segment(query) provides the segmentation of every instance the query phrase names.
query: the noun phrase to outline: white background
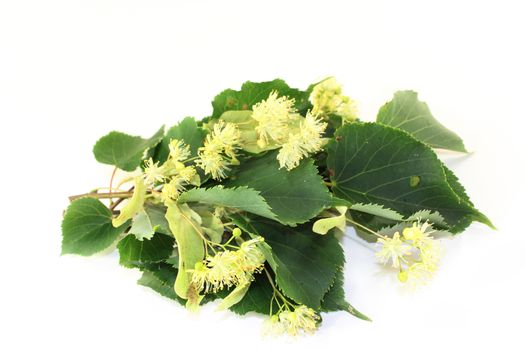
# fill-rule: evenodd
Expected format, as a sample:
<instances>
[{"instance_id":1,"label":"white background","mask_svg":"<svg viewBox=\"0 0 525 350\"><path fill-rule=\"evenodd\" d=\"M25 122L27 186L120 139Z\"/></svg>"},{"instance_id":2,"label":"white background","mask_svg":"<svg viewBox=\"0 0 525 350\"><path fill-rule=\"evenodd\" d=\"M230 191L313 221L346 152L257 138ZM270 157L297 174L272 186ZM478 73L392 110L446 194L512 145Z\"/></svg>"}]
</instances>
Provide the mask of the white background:
<instances>
[{"instance_id":1,"label":"white background","mask_svg":"<svg viewBox=\"0 0 525 350\"><path fill-rule=\"evenodd\" d=\"M523 348L525 233L523 227L523 95L524 90L523 13L518 1L223 1L45 1L1 0L0 5L0 114L2 157L0 284L0 349L146 349L253 348L286 345L293 348L326 348L337 345L355 349L514 348ZM213 306L204 307L199 315L190 315L181 307L136 284L139 273L119 267L116 254L92 258L60 257L60 220L68 196L108 184L110 168L96 163L90 151L97 138L114 129L148 137L162 124L172 125L186 115L202 117L211 113L210 100L225 87L239 88L244 80L263 81L280 77L299 88L332 74L343 83L348 94L359 101L362 120L373 120L379 107L398 89L415 89L440 121L461 135L472 155L447 157L447 162L465 185L476 205L492 219L499 231L476 224L455 239L444 242L447 251L438 274L431 284L415 293L405 289L375 263L372 249L348 236L343 242L348 257L345 288L350 302L375 321L369 324L342 312L325 315L323 325L314 336L297 339L262 339L259 334L262 318L215 312Z\"/></svg>"}]
</instances>

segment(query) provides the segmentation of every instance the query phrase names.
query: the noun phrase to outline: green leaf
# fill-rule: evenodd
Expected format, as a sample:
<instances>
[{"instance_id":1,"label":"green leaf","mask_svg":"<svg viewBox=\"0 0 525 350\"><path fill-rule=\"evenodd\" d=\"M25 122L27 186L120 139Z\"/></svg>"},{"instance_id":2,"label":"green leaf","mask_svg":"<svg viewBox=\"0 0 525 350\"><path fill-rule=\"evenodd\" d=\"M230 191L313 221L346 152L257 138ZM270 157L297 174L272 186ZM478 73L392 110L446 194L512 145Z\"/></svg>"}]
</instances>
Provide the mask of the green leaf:
<instances>
[{"instance_id":1,"label":"green leaf","mask_svg":"<svg viewBox=\"0 0 525 350\"><path fill-rule=\"evenodd\" d=\"M411 134L417 139L427 144L432 147L451 150L461 152L467 152L462 140L458 135L446 128L433 117L426 103L419 101L417 92L412 91L399 91L394 94L394 98L389 102L382 106L377 116L377 122L404 130Z\"/></svg>"},{"instance_id":2,"label":"green leaf","mask_svg":"<svg viewBox=\"0 0 525 350\"><path fill-rule=\"evenodd\" d=\"M391 209L385 207L381 205L369 203L367 204L360 203L356 203L351 205L350 209L353 210L373 215L381 217L387 219L392 220L399 221L403 220L403 215L402 215Z\"/></svg>"},{"instance_id":3,"label":"green leaf","mask_svg":"<svg viewBox=\"0 0 525 350\"><path fill-rule=\"evenodd\" d=\"M176 240L179 258L179 272L175 284L175 291L179 297L186 299L188 295L188 290L190 286L191 273L186 270L193 269L196 263L203 260L205 254L204 247L204 243L202 239L202 229L200 225L200 217L186 204L179 205L174 203L173 205L168 206L166 216L170 229Z\"/></svg>"},{"instance_id":4,"label":"green leaf","mask_svg":"<svg viewBox=\"0 0 525 350\"><path fill-rule=\"evenodd\" d=\"M272 309L269 304L272 303L273 289L266 275L263 273L255 275L255 279L251 284L245 295L240 301L229 308L232 312L242 315L244 315L249 312L254 312L266 315L269 315L271 308L274 313L279 309L279 307L274 300Z\"/></svg>"},{"instance_id":5,"label":"green leaf","mask_svg":"<svg viewBox=\"0 0 525 350\"><path fill-rule=\"evenodd\" d=\"M175 240L171 237L164 235L154 235L151 240L138 240L134 235L129 234L118 243L117 247L119 251L120 259L120 264L129 268L140 267L154 263L159 263L171 257L174 248Z\"/></svg>"},{"instance_id":6,"label":"green leaf","mask_svg":"<svg viewBox=\"0 0 525 350\"><path fill-rule=\"evenodd\" d=\"M244 211L275 220L275 214L273 213L263 197L255 190L247 187L225 188L222 186L214 186L216 187L205 188L195 188L181 194L178 200L179 203L196 202L216 206L227 207Z\"/></svg>"},{"instance_id":7,"label":"green leaf","mask_svg":"<svg viewBox=\"0 0 525 350\"><path fill-rule=\"evenodd\" d=\"M132 196L126 204L121 210L118 216L112 220L113 227L118 227L122 225L132 218L143 209L147 188L142 177L137 175L134 180L134 190Z\"/></svg>"},{"instance_id":8,"label":"green leaf","mask_svg":"<svg viewBox=\"0 0 525 350\"><path fill-rule=\"evenodd\" d=\"M488 226L493 229L497 229L496 228L487 216L486 216L474 207L474 205L467 194L465 188L461 184L456 176L450 169L443 165L445 172L446 177L449 184L459 198L463 205L467 205L471 207L475 213L473 216L464 217L462 221L457 224L457 231L461 231L468 227L472 222L474 220L480 221Z\"/></svg>"},{"instance_id":9,"label":"green leaf","mask_svg":"<svg viewBox=\"0 0 525 350\"><path fill-rule=\"evenodd\" d=\"M150 266L143 270L142 277L138 280L138 284L152 289L163 296L176 301L182 305L185 305L186 301L178 296L175 292L173 286L175 282L178 270L166 264L157 264L159 265Z\"/></svg>"},{"instance_id":10,"label":"green leaf","mask_svg":"<svg viewBox=\"0 0 525 350\"><path fill-rule=\"evenodd\" d=\"M357 310L346 300L344 288L344 275L342 269L337 271L336 276L334 283L324 297L321 307L321 311L327 312L336 311L344 311L348 312L354 316L363 320L370 321L372 320Z\"/></svg>"},{"instance_id":11,"label":"green leaf","mask_svg":"<svg viewBox=\"0 0 525 350\"><path fill-rule=\"evenodd\" d=\"M93 152L97 161L105 164L114 165L123 170L131 172L137 168L140 164L146 151L150 148L154 147L162 138L164 134L164 126L162 126L150 139L144 139L138 136L131 136L117 131L113 131L99 139L93 148Z\"/></svg>"},{"instance_id":12,"label":"green leaf","mask_svg":"<svg viewBox=\"0 0 525 350\"><path fill-rule=\"evenodd\" d=\"M151 223L156 232L172 236L172 235L169 229L169 225L165 217L167 208L161 204L155 204L146 202L144 206L144 210L148 216Z\"/></svg>"},{"instance_id":13,"label":"green leaf","mask_svg":"<svg viewBox=\"0 0 525 350\"><path fill-rule=\"evenodd\" d=\"M222 240L224 232L224 226L220 218L215 215L210 211L206 210L196 210L199 215L201 217L202 223L201 225L204 232L212 242L216 243L220 243Z\"/></svg>"},{"instance_id":14,"label":"green leaf","mask_svg":"<svg viewBox=\"0 0 525 350\"><path fill-rule=\"evenodd\" d=\"M62 246L62 254L75 254L87 256L101 251L111 246L118 236L130 226L126 224L116 228L112 226L112 213L103 203L96 199L92 198L81 198L71 203L66 212L62 222L62 231L63 235Z\"/></svg>"},{"instance_id":15,"label":"green leaf","mask_svg":"<svg viewBox=\"0 0 525 350\"><path fill-rule=\"evenodd\" d=\"M289 87L283 80L277 79L272 81L255 83L248 81L244 83L239 91L229 89L225 90L215 97L212 103L213 109L212 118L219 118L225 111L236 110L249 110L256 103L268 98L269 94L274 90L278 92L279 96L287 96L295 99L295 106L301 113L305 113L311 106L308 100L309 94L303 91Z\"/></svg>"},{"instance_id":16,"label":"green leaf","mask_svg":"<svg viewBox=\"0 0 525 350\"><path fill-rule=\"evenodd\" d=\"M129 233L133 235L140 241L145 239L149 240L154 236L155 230L147 213L143 210L136 214L133 220Z\"/></svg>"},{"instance_id":17,"label":"green leaf","mask_svg":"<svg viewBox=\"0 0 525 350\"><path fill-rule=\"evenodd\" d=\"M280 169L276 157L276 152L272 151L261 157L249 160L239 166L239 170L230 180L225 183L226 187L246 186L258 190L280 222L292 226L309 220L331 205L331 197L329 192L311 159L305 160L296 168L291 171Z\"/></svg>"},{"instance_id":18,"label":"green leaf","mask_svg":"<svg viewBox=\"0 0 525 350\"><path fill-rule=\"evenodd\" d=\"M196 157L198 154L198 148L202 146L206 133L197 123L193 117L186 117L176 125L169 129L159 145L158 145L154 159L162 164L167 160L169 153L169 144L172 139L176 139L184 141L188 145L190 146L191 157Z\"/></svg>"},{"instance_id":19,"label":"green leaf","mask_svg":"<svg viewBox=\"0 0 525 350\"><path fill-rule=\"evenodd\" d=\"M319 235L313 233L310 225L302 225L295 228L284 226L276 222L257 217L253 217L246 221L235 220L236 224L248 232L262 236L270 248L273 259L267 259L275 273L277 286L281 289L283 293L297 302L308 306L316 310L320 308L322 299L333 283L337 272L344 265L344 256L342 248L333 234Z\"/></svg>"},{"instance_id":20,"label":"green leaf","mask_svg":"<svg viewBox=\"0 0 525 350\"><path fill-rule=\"evenodd\" d=\"M392 209L406 217L420 210L438 211L449 225L451 232L457 233L464 229L463 223L466 218L486 223L485 217L458 196L448 183L445 171L441 163L432 150L403 131L379 124L369 123L352 123L344 126L336 131L336 137L330 141L327 147L328 156L327 163L331 176L333 193L338 197L354 203L375 203ZM418 177L417 185L412 179Z\"/></svg>"}]
</instances>

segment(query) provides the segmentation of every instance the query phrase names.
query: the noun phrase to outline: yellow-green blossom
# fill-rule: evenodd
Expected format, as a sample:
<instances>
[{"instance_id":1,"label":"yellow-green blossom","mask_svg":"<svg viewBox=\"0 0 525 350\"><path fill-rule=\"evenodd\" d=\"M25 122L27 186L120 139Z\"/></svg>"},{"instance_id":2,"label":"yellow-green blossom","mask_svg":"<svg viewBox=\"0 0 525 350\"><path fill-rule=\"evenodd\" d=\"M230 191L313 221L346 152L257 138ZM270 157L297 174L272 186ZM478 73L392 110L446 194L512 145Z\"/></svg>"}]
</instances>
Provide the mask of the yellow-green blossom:
<instances>
[{"instance_id":1,"label":"yellow-green blossom","mask_svg":"<svg viewBox=\"0 0 525 350\"><path fill-rule=\"evenodd\" d=\"M407 244L402 240L401 240L399 232L395 232L392 238L388 237L379 238L378 242L381 246L381 250L376 253L376 256L381 263L385 264L390 260L392 264L392 267L397 268L401 267L401 262L407 262L406 257L411 254L411 246Z\"/></svg>"},{"instance_id":2,"label":"yellow-green blossom","mask_svg":"<svg viewBox=\"0 0 525 350\"><path fill-rule=\"evenodd\" d=\"M326 115L331 114L337 114L347 121L352 121L357 119L357 109L356 102L348 97L342 94L342 88L335 78L330 77L315 85L310 96L310 100L313 105L313 112L317 114L322 114Z\"/></svg>"},{"instance_id":3,"label":"yellow-green blossom","mask_svg":"<svg viewBox=\"0 0 525 350\"><path fill-rule=\"evenodd\" d=\"M258 142L259 147L264 148L271 142L281 143L287 138L290 119L292 114L296 113L296 110L293 106L295 101L285 96L279 97L277 91L272 91L267 99L255 104L252 108L253 111L252 118L258 122L256 129L258 136Z\"/></svg>"},{"instance_id":4,"label":"yellow-green blossom","mask_svg":"<svg viewBox=\"0 0 525 350\"><path fill-rule=\"evenodd\" d=\"M189 145L186 145L183 141L176 139L172 139L169 144L169 158L177 162L181 162L189 158L191 154Z\"/></svg>"},{"instance_id":5,"label":"yellow-green blossom","mask_svg":"<svg viewBox=\"0 0 525 350\"><path fill-rule=\"evenodd\" d=\"M290 170L298 166L301 159L305 158L310 154L318 152L322 148L323 144L322 135L327 126L327 124L323 122L316 116L308 112L305 118L300 122L299 131L293 134L289 134L288 139L282 146L277 156L281 168L285 167L286 169Z\"/></svg>"},{"instance_id":6,"label":"yellow-green blossom","mask_svg":"<svg viewBox=\"0 0 525 350\"><path fill-rule=\"evenodd\" d=\"M262 270L265 260L264 256L257 246L258 242L263 242L261 237L242 243L238 250L227 250L219 252L212 256L208 256L205 261L197 263L192 274L192 283L206 293L212 292L214 293L226 287L236 286L251 282L253 279L253 274Z\"/></svg>"},{"instance_id":7,"label":"yellow-green blossom","mask_svg":"<svg viewBox=\"0 0 525 350\"><path fill-rule=\"evenodd\" d=\"M378 239L378 243L381 244L381 250L376 254L380 261L385 263L392 259L392 266L399 269L398 278L401 282L410 282L414 284L420 284L424 283L433 276L438 267L438 264L441 257L441 244L430 235L431 224L427 222L424 223L416 222L412 226L404 228L401 236L399 232L395 233L392 238L384 237Z\"/></svg>"},{"instance_id":8,"label":"yellow-green blossom","mask_svg":"<svg viewBox=\"0 0 525 350\"><path fill-rule=\"evenodd\" d=\"M145 161L144 174L145 178L145 182L147 185L151 185L159 182L163 182L165 178L164 170L163 168L158 166L158 162L154 163L152 158L149 158L149 159Z\"/></svg>"},{"instance_id":9,"label":"yellow-green blossom","mask_svg":"<svg viewBox=\"0 0 525 350\"><path fill-rule=\"evenodd\" d=\"M273 330L275 331L279 330L285 333L294 336L301 334L302 332L307 333L313 333L317 328L318 323L320 318L314 310L304 305L300 305L294 309L294 311L287 310L283 311L278 314L279 322L280 325ZM273 322L275 323L275 318Z\"/></svg>"},{"instance_id":10,"label":"yellow-green blossom","mask_svg":"<svg viewBox=\"0 0 525 350\"><path fill-rule=\"evenodd\" d=\"M220 180L226 178L226 171L230 170L228 162L224 158L220 153L215 152L204 149L199 151L199 159L196 160L196 164L202 169L204 170L205 174L211 174L214 179Z\"/></svg>"},{"instance_id":11,"label":"yellow-green blossom","mask_svg":"<svg viewBox=\"0 0 525 350\"><path fill-rule=\"evenodd\" d=\"M211 133L207 135L203 147L198 148L199 157L195 162L198 166L204 170L205 174L211 174L214 179L220 180L226 177L226 171L230 169L229 165L237 165L238 161L236 155L240 138L240 132L234 124L225 122L221 120L214 125Z\"/></svg>"},{"instance_id":12,"label":"yellow-green blossom","mask_svg":"<svg viewBox=\"0 0 525 350\"><path fill-rule=\"evenodd\" d=\"M283 144L277 156L277 161L278 159L281 168L285 167L286 169L290 170L298 166L301 160L309 154L302 148L302 138L300 134L291 134L289 137L287 142Z\"/></svg>"}]
</instances>

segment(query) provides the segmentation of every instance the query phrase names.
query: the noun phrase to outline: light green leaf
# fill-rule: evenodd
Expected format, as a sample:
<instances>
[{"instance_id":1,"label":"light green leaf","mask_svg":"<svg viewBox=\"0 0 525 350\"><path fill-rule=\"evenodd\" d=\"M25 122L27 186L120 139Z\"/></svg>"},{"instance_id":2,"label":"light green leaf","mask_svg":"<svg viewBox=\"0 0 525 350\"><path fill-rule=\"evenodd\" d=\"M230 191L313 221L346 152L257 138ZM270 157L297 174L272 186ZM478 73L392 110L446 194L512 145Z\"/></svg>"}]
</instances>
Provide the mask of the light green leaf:
<instances>
[{"instance_id":1,"label":"light green leaf","mask_svg":"<svg viewBox=\"0 0 525 350\"><path fill-rule=\"evenodd\" d=\"M63 236L62 245L62 254L75 254L87 256L101 251L111 246L118 236L127 229L130 225L122 225L118 228L113 227L111 220L112 216L111 212L103 203L96 199L92 198L81 198L71 203L66 212L62 222L62 232Z\"/></svg>"},{"instance_id":2,"label":"light green leaf","mask_svg":"<svg viewBox=\"0 0 525 350\"><path fill-rule=\"evenodd\" d=\"M350 123L337 130L335 138L327 145L328 158L327 162L333 184L332 188L334 195L354 203L375 203L392 209L406 217L420 210L438 211L450 227L451 232L457 233L466 227L461 223L466 219L487 223L486 217L482 215L468 203L460 198L451 187L441 163L432 150L403 131L379 124L369 123ZM412 179L418 177L417 185Z\"/></svg>"},{"instance_id":3,"label":"light green leaf","mask_svg":"<svg viewBox=\"0 0 525 350\"><path fill-rule=\"evenodd\" d=\"M122 225L126 222L134 217L138 213L143 210L143 207L145 199L147 188L142 177L138 176L134 178L134 191L132 196L126 204L121 210L119 215L112 221L114 227L118 227Z\"/></svg>"},{"instance_id":4,"label":"light green leaf","mask_svg":"<svg viewBox=\"0 0 525 350\"><path fill-rule=\"evenodd\" d=\"M171 232L170 232L168 223L165 216L167 208L161 204L155 204L146 202L144 206L144 210L148 216L151 223L156 232L172 236Z\"/></svg>"},{"instance_id":5,"label":"light green leaf","mask_svg":"<svg viewBox=\"0 0 525 350\"><path fill-rule=\"evenodd\" d=\"M187 271L193 269L196 263L202 261L205 255L204 244L202 237L202 229L200 223L200 219L196 213L186 204L179 205L174 203L173 205L168 206L166 216L170 229L176 240L179 258L179 272L175 284L175 290L178 296L184 299L188 297L188 290L190 285L191 273Z\"/></svg>"},{"instance_id":6,"label":"light green leaf","mask_svg":"<svg viewBox=\"0 0 525 350\"><path fill-rule=\"evenodd\" d=\"M403 216L392 209L386 208L382 205L375 204L371 203L366 204L362 203L351 204L350 210L358 211L361 212L381 217L390 220L399 221L403 220Z\"/></svg>"},{"instance_id":7,"label":"light green leaf","mask_svg":"<svg viewBox=\"0 0 525 350\"><path fill-rule=\"evenodd\" d=\"M202 146L206 133L197 123L193 117L186 117L176 125L169 129L159 145L158 144L153 161L163 163L167 160L169 153L169 144L172 139L182 140L186 144L190 146L191 157L194 157L198 155L198 148Z\"/></svg>"},{"instance_id":8,"label":"light green leaf","mask_svg":"<svg viewBox=\"0 0 525 350\"><path fill-rule=\"evenodd\" d=\"M222 186L214 186L216 187L205 188L195 188L181 194L178 200L179 203L196 202L215 206L219 206L237 209L272 219L275 219L275 214L273 213L263 197L255 190L247 187L225 188Z\"/></svg>"},{"instance_id":9,"label":"light green leaf","mask_svg":"<svg viewBox=\"0 0 525 350\"><path fill-rule=\"evenodd\" d=\"M426 103L419 101L417 92L412 91L399 91L394 94L394 98L389 102L382 106L377 116L377 122L404 130L411 134L417 139L427 144L432 147L451 150L461 152L467 152L462 140L458 135L446 128L433 117Z\"/></svg>"},{"instance_id":10,"label":"light green leaf","mask_svg":"<svg viewBox=\"0 0 525 350\"><path fill-rule=\"evenodd\" d=\"M330 230L334 228L338 229L342 232L344 232L346 227L346 216L347 206L340 206L335 209L341 214L337 216L319 219L315 221L312 227L313 232L324 235Z\"/></svg>"},{"instance_id":11,"label":"light green leaf","mask_svg":"<svg viewBox=\"0 0 525 350\"><path fill-rule=\"evenodd\" d=\"M134 217L129 233L133 235L141 242L144 238L148 240L152 238L155 232L154 228L146 212L143 210L137 213Z\"/></svg>"},{"instance_id":12,"label":"light green leaf","mask_svg":"<svg viewBox=\"0 0 525 350\"><path fill-rule=\"evenodd\" d=\"M280 96L287 96L295 99L295 106L302 114L312 107L308 100L309 94L303 91L289 87L283 80L277 79L272 81L255 83L248 81L244 83L239 91L229 89L225 90L215 97L212 103L213 109L212 118L219 118L225 111L236 110L249 110L256 103L268 98L269 94L274 90L278 92Z\"/></svg>"},{"instance_id":13,"label":"light green leaf","mask_svg":"<svg viewBox=\"0 0 525 350\"><path fill-rule=\"evenodd\" d=\"M251 282L247 282L247 283L242 284L235 287L233 291L225 298L222 300L217 309L221 311L229 308L241 301L245 296L249 289L251 284Z\"/></svg>"},{"instance_id":14,"label":"light green leaf","mask_svg":"<svg viewBox=\"0 0 525 350\"><path fill-rule=\"evenodd\" d=\"M420 221L427 221L431 222L431 223L439 226L446 227L447 225L444 218L437 212L432 212L429 210L421 210L408 217L405 221L409 222Z\"/></svg>"},{"instance_id":15,"label":"light green leaf","mask_svg":"<svg viewBox=\"0 0 525 350\"><path fill-rule=\"evenodd\" d=\"M162 138L164 134L164 125L150 138L146 139L136 136L132 136L119 132L113 131L99 139L93 148L93 152L97 161L106 164L114 165L123 170L131 172L139 166L147 150L155 146Z\"/></svg>"},{"instance_id":16,"label":"light green leaf","mask_svg":"<svg viewBox=\"0 0 525 350\"><path fill-rule=\"evenodd\" d=\"M311 225L303 225L293 228L268 220L258 217L253 217L247 221L235 220L236 224L244 230L263 237L270 248L273 259L267 259L275 273L277 286L281 289L283 293L297 302L308 306L316 310L320 308L322 299L334 281L337 270L342 268L344 261L344 256L342 248L333 234L321 235L312 234ZM260 248L266 253L264 248Z\"/></svg>"},{"instance_id":17,"label":"light green leaf","mask_svg":"<svg viewBox=\"0 0 525 350\"><path fill-rule=\"evenodd\" d=\"M212 242L217 243L221 243L224 232L224 226L222 222L219 217L215 216L212 212L205 210L195 210L201 218L202 222L202 227L203 231L209 238Z\"/></svg>"},{"instance_id":18,"label":"light green leaf","mask_svg":"<svg viewBox=\"0 0 525 350\"><path fill-rule=\"evenodd\" d=\"M296 168L291 171L284 169L279 169L279 165L276 159L276 152L272 151L261 157L249 160L239 166L238 172L231 179L225 182L226 187L247 186L260 192L261 196L265 199L278 221L291 226L310 220L331 204L331 197L329 192L311 159L305 160Z\"/></svg>"},{"instance_id":19,"label":"light green leaf","mask_svg":"<svg viewBox=\"0 0 525 350\"><path fill-rule=\"evenodd\" d=\"M126 267L132 268L137 267L141 267L164 261L170 257L174 248L175 240L171 237L164 235L154 235L151 240L140 240L130 233L118 243L117 247L119 251L120 259L120 264Z\"/></svg>"}]
</instances>

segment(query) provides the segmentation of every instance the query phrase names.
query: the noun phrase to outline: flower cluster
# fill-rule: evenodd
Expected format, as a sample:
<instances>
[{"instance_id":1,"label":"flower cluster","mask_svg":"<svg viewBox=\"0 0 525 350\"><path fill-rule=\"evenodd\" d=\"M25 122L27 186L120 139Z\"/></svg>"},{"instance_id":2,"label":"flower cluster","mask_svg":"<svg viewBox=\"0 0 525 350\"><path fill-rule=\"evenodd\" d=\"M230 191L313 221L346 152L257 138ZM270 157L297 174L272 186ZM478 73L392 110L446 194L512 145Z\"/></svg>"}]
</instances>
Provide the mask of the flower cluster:
<instances>
[{"instance_id":1,"label":"flower cluster","mask_svg":"<svg viewBox=\"0 0 525 350\"><path fill-rule=\"evenodd\" d=\"M264 266L265 258L263 254L256 244L263 242L263 237L258 237L242 243L238 250L227 250L219 252L212 256L208 256L204 261L196 263L195 267L192 273L191 281L198 291L210 292L214 293L226 287L236 286L252 282L254 272L260 272Z\"/></svg>"},{"instance_id":2,"label":"flower cluster","mask_svg":"<svg viewBox=\"0 0 525 350\"><path fill-rule=\"evenodd\" d=\"M252 118L258 122L256 129L258 136L257 144L262 148L271 144L281 148L277 157L281 168L285 168L291 170L299 165L300 160L308 156L321 150L323 143L322 136L327 126L317 115L310 112L309 111L304 119L299 115L294 107L294 99L290 99L285 96L278 97L277 92L273 91L266 100L261 101L253 106L253 111Z\"/></svg>"},{"instance_id":3,"label":"flower cluster","mask_svg":"<svg viewBox=\"0 0 525 350\"><path fill-rule=\"evenodd\" d=\"M287 334L294 336L301 334L302 332L307 333L313 333L317 328L320 318L318 314L312 309L304 305L300 305L295 307L293 311L289 310L285 310L275 315L273 315L267 320L263 329L263 333L266 335L276 335Z\"/></svg>"},{"instance_id":4,"label":"flower cluster","mask_svg":"<svg viewBox=\"0 0 525 350\"><path fill-rule=\"evenodd\" d=\"M394 233L393 237L384 237L377 239L382 249L375 254L380 262L385 264L390 261L393 268L399 269L398 278L401 282L405 282L410 281L414 283L422 283L431 278L437 269L438 264L441 254L441 248L439 243L430 235L432 227L430 223L426 222L422 224L418 222L402 230L402 235L398 232Z\"/></svg>"},{"instance_id":5,"label":"flower cluster","mask_svg":"<svg viewBox=\"0 0 525 350\"><path fill-rule=\"evenodd\" d=\"M215 180L223 180L226 176L226 171L230 170L230 166L239 164L236 153L237 152L240 136L239 131L235 125L220 120L213 126L213 130L207 136L204 143L204 146L199 148L199 158L195 161L199 167L204 170L205 174L210 174Z\"/></svg>"},{"instance_id":6,"label":"flower cluster","mask_svg":"<svg viewBox=\"0 0 525 350\"><path fill-rule=\"evenodd\" d=\"M145 161L144 174L144 180L146 185L155 187L161 185L162 187L160 194L162 201L167 202L176 200L180 194L184 191L186 186L190 184L198 185L201 182L194 166L190 165L185 165L184 162L187 161L191 154L189 147L182 140L172 139L169 144L169 153L168 158L160 167L158 162L154 163L151 158Z\"/></svg>"},{"instance_id":7,"label":"flower cluster","mask_svg":"<svg viewBox=\"0 0 525 350\"><path fill-rule=\"evenodd\" d=\"M346 121L353 121L357 119L357 109L356 102L347 96L342 94L342 88L335 78L330 77L315 85L310 96L311 103L313 104L313 112L317 114L322 114L327 115L332 114L336 114L342 117Z\"/></svg>"}]
</instances>

